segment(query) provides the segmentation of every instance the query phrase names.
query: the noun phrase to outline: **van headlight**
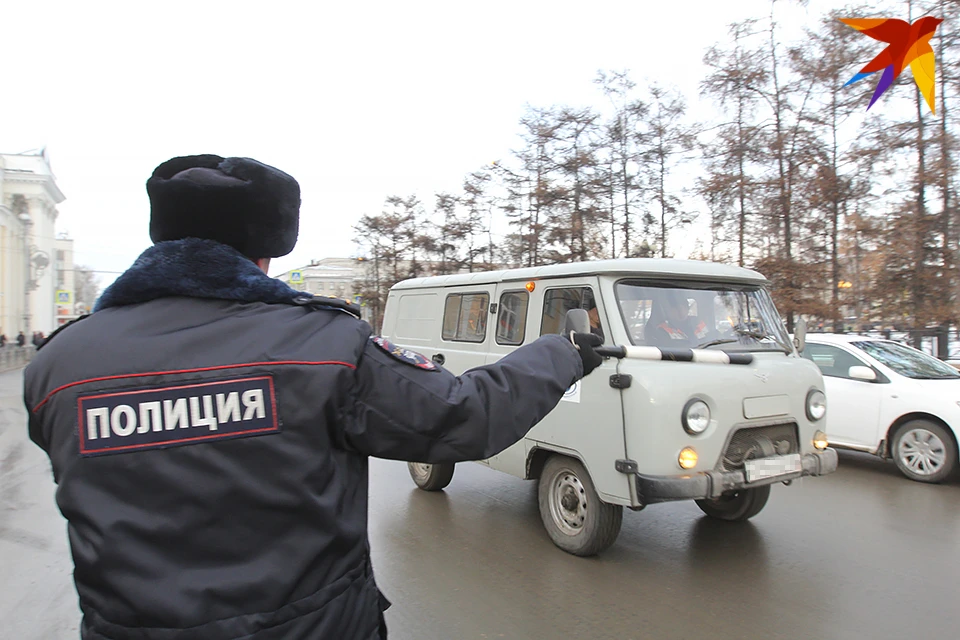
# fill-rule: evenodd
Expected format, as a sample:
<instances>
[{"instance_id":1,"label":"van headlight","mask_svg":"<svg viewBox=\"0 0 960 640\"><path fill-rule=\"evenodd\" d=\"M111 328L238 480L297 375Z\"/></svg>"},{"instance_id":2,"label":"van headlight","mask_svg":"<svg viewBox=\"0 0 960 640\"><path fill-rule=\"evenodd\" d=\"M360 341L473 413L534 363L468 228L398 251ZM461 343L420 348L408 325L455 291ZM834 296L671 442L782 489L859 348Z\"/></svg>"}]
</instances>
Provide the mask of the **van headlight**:
<instances>
[{"instance_id":1,"label":"van headlight","mask_svg":"<svg viewBox=\"0 0 960 640\"><path fill-rule=\"evenodd\" d=\"M824 392L814 389L807 394L806 403L806 413L808 418L812 421L818 421L823 418L826 412L826 398Z\"/></svg>"},{"instance_id":2,"label":"van headlight","mask_svg":"<svg viewBox=\"0 0 960 640\"><path fill-rule=\"evenodd\" d=\"M685 431L692 435L698 435L704 432L710 424L711 415L708 405L702 400L694 398L685 404L682 414L682 424Z\"/></svg>"}]
</instances>

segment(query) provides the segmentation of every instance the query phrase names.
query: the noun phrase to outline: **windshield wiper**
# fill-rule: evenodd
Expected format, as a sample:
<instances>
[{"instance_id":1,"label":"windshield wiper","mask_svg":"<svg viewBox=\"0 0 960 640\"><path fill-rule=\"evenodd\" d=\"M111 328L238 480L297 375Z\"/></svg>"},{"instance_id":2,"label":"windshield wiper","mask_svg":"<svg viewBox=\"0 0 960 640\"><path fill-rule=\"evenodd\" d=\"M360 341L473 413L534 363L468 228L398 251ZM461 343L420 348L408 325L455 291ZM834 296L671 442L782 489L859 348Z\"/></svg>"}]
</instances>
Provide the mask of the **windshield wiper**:
<instances>
[{"instance_id":1,"label":"windshield wiper","mask_svg":"<svg viewBox=\"0 0 960 640\"><path fill-rule=\"evenodd\" d=\"M739 328L735 328L732 330L741 336L753 338L758 341L769 339L773 340L778 346L780 351L789 352L778 342L774 336L750 330ZM736 338L720 338L697 346L696 348L707 348L713 346L724 344L737 343L741 341Z\"/></svg>"},{"instance_id":2,"label":"windshield wiper","mask_svg":"<svg viewBox=\"0 0 960 640\"><path fill-rule=\"evenodd\" d=\"M697 348L705 348L722 344L735 343L740 341L738 339L730 338L724 338L722 339L717 339L703 344L697 345L696 349Z\"/></svg>"},{"instance_id":3,"label":"windshield wiper","mask_svg":"<svg viewBox=\"0 0 960 640\"><path fill-rule=\"evenodd\" d=\"M739 328L732 329L739 335L753 338L759 341L770 338L771 339L776 340L776 338L767 334L751 330Z\"/></svg>"}]
</instances>

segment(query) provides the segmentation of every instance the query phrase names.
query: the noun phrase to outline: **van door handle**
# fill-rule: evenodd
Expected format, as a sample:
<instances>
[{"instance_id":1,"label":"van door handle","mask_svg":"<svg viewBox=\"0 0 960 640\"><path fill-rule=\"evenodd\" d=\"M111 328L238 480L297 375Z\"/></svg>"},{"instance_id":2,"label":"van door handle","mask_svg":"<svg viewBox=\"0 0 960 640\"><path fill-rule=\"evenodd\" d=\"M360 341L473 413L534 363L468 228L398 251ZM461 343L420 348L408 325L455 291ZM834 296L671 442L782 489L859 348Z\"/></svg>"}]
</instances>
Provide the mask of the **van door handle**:
<instances>
[{"instance_id":1,"label":"van door handle","mask_svg":"<svg viewBox=\"0 0 960 640\"><path fill-rule=\"evenodd\" d=\"M431 358L433 362L437 364L442 366L445 362L445 356L441 353L437 353L439 354L434 354Z\"/></svg>"}]
</instances>

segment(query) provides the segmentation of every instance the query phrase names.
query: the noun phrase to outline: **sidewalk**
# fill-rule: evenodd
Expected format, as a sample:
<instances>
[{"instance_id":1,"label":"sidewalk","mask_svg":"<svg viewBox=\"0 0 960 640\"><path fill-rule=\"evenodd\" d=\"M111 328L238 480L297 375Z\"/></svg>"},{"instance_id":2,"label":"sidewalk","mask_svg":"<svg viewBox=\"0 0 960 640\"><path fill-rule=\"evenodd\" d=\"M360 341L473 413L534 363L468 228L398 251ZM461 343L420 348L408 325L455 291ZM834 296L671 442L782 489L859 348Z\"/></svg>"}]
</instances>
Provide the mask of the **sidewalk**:
<instances>
[{"instance_id":1,"label":"sidewalk","mask_svg":"<svg viewBox=\"0 0 960 640\"><path fill-rule=\"evenodd\" d=\"M8 344L0 349L0 372L3 372L24 367L32 358L36 351L36 347L30 346L20 347Z\"/></svg>"},{"instance_id":2,"label":"sidewalk","mask_svg":"<svg viewBox=\"0 0 960 640\"><path fill-rule=\"evenodd\" d=\"M73 567L67 544L66 524L55 504L55 489L49 462L42 450L29 440L22 396L22 369L0 373L0 577L0 618L3 622L0 638L23 640L55 640L78 638L80 615L72 579ZM8 346L0 351L15 351Z\"/></svg>"}]
</instances>

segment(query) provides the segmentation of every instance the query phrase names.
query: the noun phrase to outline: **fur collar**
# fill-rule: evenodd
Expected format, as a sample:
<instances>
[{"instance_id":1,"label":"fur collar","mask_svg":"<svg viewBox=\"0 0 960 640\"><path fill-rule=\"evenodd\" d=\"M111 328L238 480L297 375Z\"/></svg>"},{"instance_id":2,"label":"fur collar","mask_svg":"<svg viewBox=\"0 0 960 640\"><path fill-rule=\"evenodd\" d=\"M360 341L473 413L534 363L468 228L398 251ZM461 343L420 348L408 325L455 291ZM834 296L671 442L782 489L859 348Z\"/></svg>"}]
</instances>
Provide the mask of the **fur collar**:
<instances>
[{"instance_id":1,"label":"fur collar","mask_svg":"<svg viewBox=\"0 0 960 640\"><path fill-rule=\"evenodd\" d=\"M104 291L96 303L95 312L107 308L145 302L163 297L182 296L240 301L290 304L309 295L291 288L286 284L263 273L256 264L232 247L211 240L191 238L161 242L143 252L129 269Z\"/></svg>"}]
</instances>

